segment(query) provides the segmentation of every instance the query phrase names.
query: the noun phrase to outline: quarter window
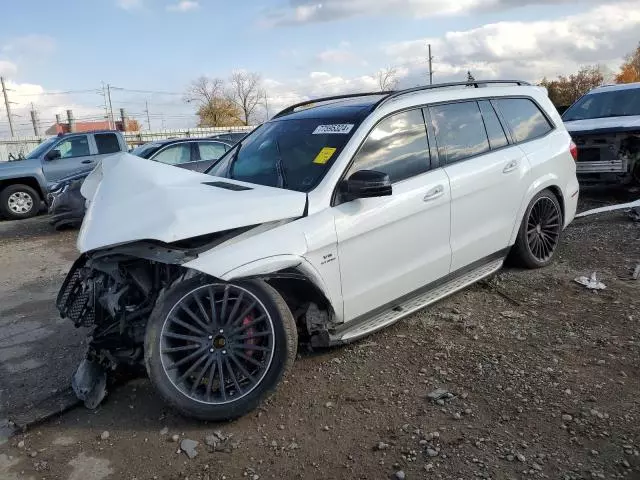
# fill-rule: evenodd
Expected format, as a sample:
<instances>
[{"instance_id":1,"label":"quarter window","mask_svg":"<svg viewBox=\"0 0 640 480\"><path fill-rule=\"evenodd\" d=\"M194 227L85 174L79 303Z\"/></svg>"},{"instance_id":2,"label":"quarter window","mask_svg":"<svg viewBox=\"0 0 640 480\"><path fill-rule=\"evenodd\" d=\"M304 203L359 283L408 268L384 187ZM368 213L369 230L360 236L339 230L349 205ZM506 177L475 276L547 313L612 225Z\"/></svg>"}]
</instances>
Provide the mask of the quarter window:
<instances>
[{"instance_id":1,"label":"quarter window","mask_svg":"<svg viewBox=\"0 0 640 480\"><path fill-rule=\"evenodd\" d=\"M552 130L552 126L536 104L530 100L525 98L502 98L495 101L514 137L517 142L522 142L538 138L545 135Z\"/></svg>"},{"instance_id":2,"label":"quarter window","mask_svg":"<svg viewBox=\"0 0 640 480\"><path fill-rule=\"evenodd\" d=\"M484 122L491 149L496 149L508 145L508 141L503 128L492 106L489 101L484 100L479 102L480 108Z\"/></svg>"},{"instance_id":3,"label":"quarter window","mask_svg":"<svg viewBox=\"0 0 640 480\"><path fill-rule=\"evenodd\" d=\"M98 154L107 154L119 152L121 150L118 138L115 134L108 133L106 134L95 134L94 136L96 144L98 150Z\"/></svg>"},{"instance_id":4,"label":"quarter window","mask_svg":"<svg viewBox=\"0 0 640 480\"><path fill-rule=\"evenodd\" d=\"M157 154L153 159L154 160L163 163L173 165L177 165L191 161L191 145L188 143L180 143L168 147Z\"/></svg>"},{"instance_id":5,"label":"quarter window","mask_svg":"<svg viewBox=\"0 0 640 480\"><path fill-rule=\"evenodd\" d=\"M347 177L359 170L375 170L388 174L392 182L397 182L420 174L429 170L430 166L429 147L424 120L421 110L413 110L392 115L381 122L372 130L357 154L354 163L348 173Z\"/></svg>"},{"instance_id":6,"label":"quarter window","mask_svg":"<svg viewBox=\"0 0 640 480\"><path fill-rule=\"evenodd\" d=\"M473 101L439 105L430 107L431 123L435 133L439 157L441 164L450 164L489 151L490 148L481 113L477 103Z\"/></svg>"}]
</instances>

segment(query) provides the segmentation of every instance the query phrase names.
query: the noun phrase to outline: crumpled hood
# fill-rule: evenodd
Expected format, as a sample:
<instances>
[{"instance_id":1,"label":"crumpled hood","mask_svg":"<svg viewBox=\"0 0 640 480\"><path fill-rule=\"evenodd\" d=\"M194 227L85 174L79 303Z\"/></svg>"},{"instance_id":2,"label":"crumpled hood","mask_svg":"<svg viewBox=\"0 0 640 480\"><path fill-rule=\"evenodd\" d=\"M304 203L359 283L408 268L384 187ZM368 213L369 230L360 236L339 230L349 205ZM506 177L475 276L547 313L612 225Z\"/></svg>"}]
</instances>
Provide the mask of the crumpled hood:
<instances>
[{"instance_id":1,"label":"crumpled hood","mask_svg":"<svg viewBox=\"0 0 640 480\"><path fill-rule=\"evenodd\" d=\"M618 117L610 117L568 121L563 123L570 134L589 133L610 133L627 131L632 130L640 130L640 116L622 116Z\"/></svg>"},{"instance_id":2,"label":"crumpled hood","mask_svg":"<svg viewBox=\"0 0 640 480\"><path fill-rule=\"evenodd\" d=\"M298 192L252 184L212 176L140 158L127 153L121 153L107 158L99 163L83 183L81 193L87 200L87 211L78 237L77 246L81 253L109 246L143 240L155 240L168 243L235 228L303 216L306 203L306 194Z\"/></svg>"}]
</instances>

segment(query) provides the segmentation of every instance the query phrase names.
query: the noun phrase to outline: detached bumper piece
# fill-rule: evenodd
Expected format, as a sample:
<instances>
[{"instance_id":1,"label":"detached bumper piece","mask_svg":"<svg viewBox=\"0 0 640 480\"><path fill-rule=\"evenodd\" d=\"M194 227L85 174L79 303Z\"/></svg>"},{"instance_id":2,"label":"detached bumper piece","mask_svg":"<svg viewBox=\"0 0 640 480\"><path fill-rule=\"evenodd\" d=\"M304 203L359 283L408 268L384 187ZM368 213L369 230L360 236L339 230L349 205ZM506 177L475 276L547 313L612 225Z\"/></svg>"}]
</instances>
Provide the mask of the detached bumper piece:
<instances>
[{"instance_id":1,"label":"detached bumper piece","mask_svg":"<svg viewBox=\"0 0 640 480\"><path fill-rule=\"evenodd\" d=\"M67 276L57 297L56 305L60 313L63 318L68 318L73 321L76 327L87 327L95 325L95 300L94 283L89 280L90 269L84 267L85 259L81 257L75 263Z\"/></svg>"}]
</instances>

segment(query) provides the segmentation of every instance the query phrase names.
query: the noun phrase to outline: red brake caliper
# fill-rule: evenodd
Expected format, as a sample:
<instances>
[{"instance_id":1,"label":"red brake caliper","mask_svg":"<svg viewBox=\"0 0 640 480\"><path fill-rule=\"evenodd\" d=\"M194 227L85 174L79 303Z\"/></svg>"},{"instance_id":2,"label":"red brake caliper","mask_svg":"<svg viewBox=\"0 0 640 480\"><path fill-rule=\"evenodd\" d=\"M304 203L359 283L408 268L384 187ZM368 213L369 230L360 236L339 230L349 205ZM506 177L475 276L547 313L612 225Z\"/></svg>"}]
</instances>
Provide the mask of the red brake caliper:
<instances>
[{"instance_id":1,"label":"red brake caliper","mask_svg":"<svg viewBox=\"0 0 640 480\"><path fill-rule=\"evenodd\" d=\"M255 345L258 340L252 336L256 333L254 328L249 328L245 331L245 335L249 338L244 343L251 345ZM254 319L253 315L249 313L242 321L243 326L250 324ZM247 356L252 357L255 351L251 349L248 349L244 351Z\"/></svg>"}]
</instances>

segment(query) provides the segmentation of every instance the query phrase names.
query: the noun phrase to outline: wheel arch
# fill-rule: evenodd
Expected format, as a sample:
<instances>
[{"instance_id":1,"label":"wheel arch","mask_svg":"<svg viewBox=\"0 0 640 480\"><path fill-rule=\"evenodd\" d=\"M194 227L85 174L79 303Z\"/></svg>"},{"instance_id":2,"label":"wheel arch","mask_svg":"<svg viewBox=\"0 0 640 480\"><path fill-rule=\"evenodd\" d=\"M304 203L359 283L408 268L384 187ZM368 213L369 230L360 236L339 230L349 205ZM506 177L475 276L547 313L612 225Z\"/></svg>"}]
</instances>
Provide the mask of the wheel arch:
<instances>
[{"instance_id":1,"label":"wheel arch","mask_svg":"<svg viewBox=\"0 0 640 480\"><path fill-rule=\"evenodd\" d=\"M0 191L12 185L25 185L35 190L39 197L40 202L45 200L45 195L43 191L41 186L38 181L35 177L18 177L15 178L0 180Z\"/></svg>"},{"instance_id":2,"label":"wheel arch","mask_svg":"<svg viewBox=\"0 0 640 480\"><path fill-rule=\"evenodd\" d=\"M549 174L533 183L527 191L521 204L512 232L510 240L510 245L514 244L516 240L520 226L527 208L532 199L539 193L544 190L548 189L555 195L559 202L564 221L566 222L566 200L559 185L560 182L557 176Z\"/></svg>"}]
</instances>

